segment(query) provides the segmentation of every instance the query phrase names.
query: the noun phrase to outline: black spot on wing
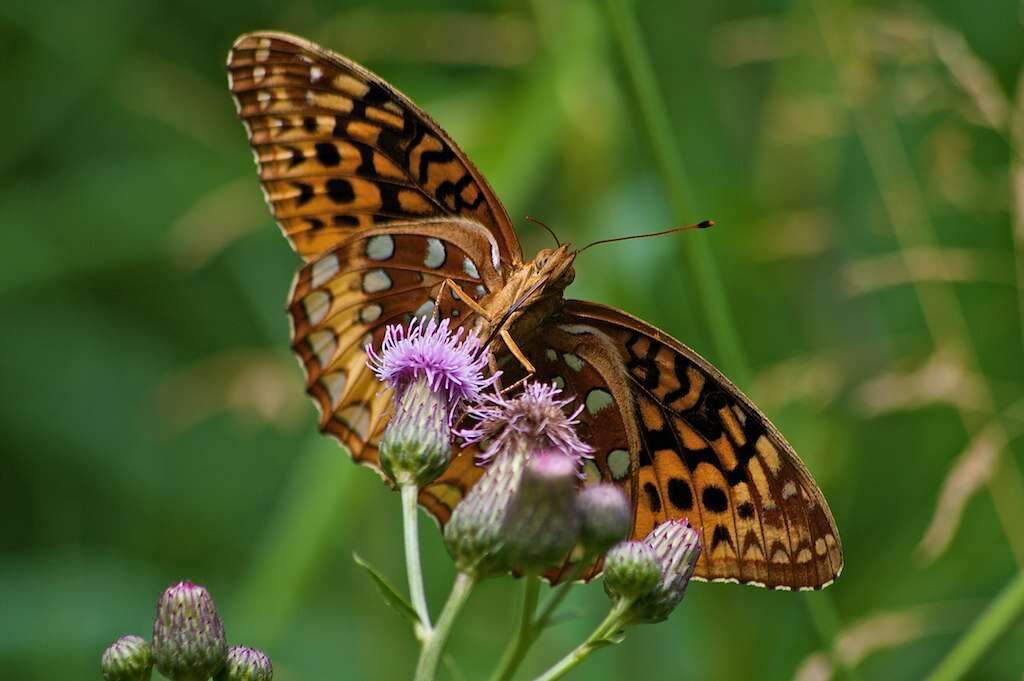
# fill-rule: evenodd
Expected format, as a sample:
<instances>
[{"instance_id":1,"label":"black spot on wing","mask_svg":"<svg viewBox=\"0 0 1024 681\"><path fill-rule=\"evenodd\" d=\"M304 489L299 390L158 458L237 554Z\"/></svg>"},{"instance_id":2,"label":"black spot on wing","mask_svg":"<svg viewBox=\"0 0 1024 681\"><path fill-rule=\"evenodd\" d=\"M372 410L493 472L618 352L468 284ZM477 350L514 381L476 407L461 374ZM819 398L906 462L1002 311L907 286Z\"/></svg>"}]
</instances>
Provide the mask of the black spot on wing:
<instances>
[{"instance_id":1,"label":"black spot on wing","mask_svg":"<svg viewBox=\"0 0 1024 681\"><path fill-rule=\"evenodd\" d=\"M703 491L701 497L703 506L709 511L721 513L727 510L728 506L728 500L724 491L718 487L713 485L708 485Z\"/></svg>"},{"instance_id":2,"label":"black spot on wing","mask_svg":"<svg viewBox=\"0 0 1024 681\"><path fill-rule=\"evenodd\" d=\"M654 484L650 482L645 482L643 488L648 498L649 504L653 512L657 513L661 511L661 500L657 489Z\"/></svg>"},{"instance_id":3,"label":"black spot on wing","mask_svg":"<svg viewBox=\"0 0 1024 681\"><path fill-rule=\"evenodd\" d=\"M335 167L341 163L341 157L337 148L333 143L327 142L320 142L315 145L316 155L319 162L326 167Z\"/></svg>"}]
</instances>

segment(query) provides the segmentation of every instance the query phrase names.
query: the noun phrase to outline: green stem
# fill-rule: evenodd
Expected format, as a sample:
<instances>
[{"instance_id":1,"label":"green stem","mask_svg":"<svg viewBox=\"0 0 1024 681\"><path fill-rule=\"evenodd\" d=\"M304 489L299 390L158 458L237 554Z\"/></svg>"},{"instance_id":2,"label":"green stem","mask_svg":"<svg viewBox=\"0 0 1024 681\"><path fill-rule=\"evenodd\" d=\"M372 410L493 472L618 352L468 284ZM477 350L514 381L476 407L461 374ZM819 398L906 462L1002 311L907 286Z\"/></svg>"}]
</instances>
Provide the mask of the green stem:
<instances>
[{"instance_id":1,"label":"green stem","mask_svg":"<svg viewBox=\"0 0 1024 681\"><path fill-rule=\"evenodd\" d=\"M652 152L658 167L664 189L672 205L676 219L686 223L692 216L687 215L692 203L690 185L670 121L667 107L660 92L646 47L629 0L607 0L608 14L633 87L637 107L643 117ZM748 383L749 368L723 284L707 239L687 240L684 247L689 258L689 265L694 274L715 347L721 357L721 364L739 385ZM831 650L839 620L835 605L828 593L822 592L804 601L821 641ZM837 664L849 680L856 678L855 672L837 660ZM835 628L827 626L828 622L835 623Z\"/></svg>"},{"instance_id":2,"label":"green stem","mask_svg":"<svg viewBox=\"0 0 1024 681\"><path fill-rule=\"evenodd\" d=\"M459 572L456 576L451 592L434 628L425 638L417 666L414 681L432 681L436 678L438 669L444 649L452 629L454 622L469 596L475 583L475 577L465 572Z\"/></svg>"},{"instance_id":3,"label":"green stem","mask_svg":"<svg viewBox=\"0 0 1024 681\"><path fill-rule=\"evenodd\" d=\"M1011 626L1024 615L1024 571L1021 571L980 616L929 676L926 681L954 681L964 678L977 661L996 641Z\"/></svg>"},{"instance_id":4,"label":"green stem","mask_svg":"<svg viewBox=\"0 0 1024 681\"><path fill-rule=\"evenodd\" d=\"M608 636L624 626L626 614L633 603L632 599L619 599L605 618L587 639L534 681L553 681L561 678L578 665L591 653L604 645Z\"/></svg>"},{"instance_id":5,"label":"green stem","mask_svg":"<svg viewBox=\"0 0 1024 681\"><path fill-rule=\"evenodd\" d=\"M413 484L402 484L401 489L401 495L403 514L403 525L406 563L410 595L413 606L420 620L421 638L425 640L430 636L432 626L425 594L419 548L417 507L418 487Z\"/></svg>"},{"instance_id":6,"label":"green stem","mask_svg":"<svg viewBox=\"0 0 1024 681\"><path fill-rule=\"evenodd\" d=\"M498 667L491 677L492 681L508 681L518 668L535 639L538 632L533 623L533 616L537 606L540 582L538 578L527 575L524 579L523 599L521 607L519 623L514 637L504 652Z\"/></svg>"},{"instance_id":7,"label":"green stem","mask_svg":"<svg viewBox=\"0 0 1024 681\"><path fill-rule=\"evenodd\" d=\"M566 577L564 582L560 584L555 592L548 600L534 623L535 636L544 630L558 607L568 594L574 583L591 564L597 556L587 553Z\"/></svg>"}]
</instances>

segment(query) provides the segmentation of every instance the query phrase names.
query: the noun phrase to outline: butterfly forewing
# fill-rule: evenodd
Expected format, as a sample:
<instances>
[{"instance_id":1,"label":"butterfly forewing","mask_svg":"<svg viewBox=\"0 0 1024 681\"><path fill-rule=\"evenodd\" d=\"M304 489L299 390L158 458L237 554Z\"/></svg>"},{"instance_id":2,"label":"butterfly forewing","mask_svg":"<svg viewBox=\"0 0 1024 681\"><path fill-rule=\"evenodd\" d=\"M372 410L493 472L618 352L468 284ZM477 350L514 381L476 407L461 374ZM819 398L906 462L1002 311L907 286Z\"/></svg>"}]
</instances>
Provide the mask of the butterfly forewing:
<instances>
[{"instance_id":1,"label":"butterfly forewing","mask_svg":"<svg viewBox=\"0 0 1024 681\"><path fill-rule=\"evenodd\" d=\"M521 264L521 253L507 213L481 174L439 127L411 101L371 72L343 57L297 37L282 33L265 32L242 35L236 42L227 58L230 86L254 151L268 204L295 249L306 259L320 255L352 230L393 222L455 215L478 223L493 231L499 247L495 255L510 265Z\"/></svg>"},{"instance_id":2,"label":"butterfly forewing","mask_svg":"<svg viewBox=\"0 0 1024 681\"><path fill-rule=\"evenodd\" d=\"M449 279L476 301L484 301L503 285L506 273L522 265L521 252L507 214L479 172L442 130L410 100L366 69L300 38L280 33L253 33L238 38L228 57L229 83L251 143L267 203L292 246L307 261L293 283L289 305L295 350L307 373L307 388L321 412L321 428L339 438L360 462L375 463L374 444L389 416L389 398L365 366L365 345L379 345L386 325L410 321L411 316L431 314L442 282ZM448 296L442 303L444 316L458 316L455 326L472 322L473 308Z\"/></svg>"}]
</instances>

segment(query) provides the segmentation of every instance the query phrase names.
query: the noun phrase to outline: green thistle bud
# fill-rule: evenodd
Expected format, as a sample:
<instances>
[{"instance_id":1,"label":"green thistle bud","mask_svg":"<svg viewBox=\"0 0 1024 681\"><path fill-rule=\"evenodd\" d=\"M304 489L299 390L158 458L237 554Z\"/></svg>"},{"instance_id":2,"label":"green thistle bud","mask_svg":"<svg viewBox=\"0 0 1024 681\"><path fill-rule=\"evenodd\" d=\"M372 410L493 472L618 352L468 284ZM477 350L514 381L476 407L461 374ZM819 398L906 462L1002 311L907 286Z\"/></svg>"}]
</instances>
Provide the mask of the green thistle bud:
<instances>
[{"instance_id":1,"label":"green thistle bud","mask_svg":"<svg viewBox=\"0 0 1024 681\"><path fill-rule=\"evenodd\" d=\"M226 662L216 677L216 681L271 681L273 677L273 670L270 660L265 653L259 650L243 646L232 646L228 652Z\"/></svg>"},{"instance_id":2,"label":"green thistle bud","mask_svg":"<svg viewBox=\"0 0 1024 681\"><path fill-rule=\"evenodd\" d=\"M631 609L631 615L636 621L652 623L663 621L677 606L683 597L701 551L701 542L699 533L685 520L673 520L660 524L643 541L654 550L662 566L662 576L658 583L650 592L638 599Z\"/></svg>"},{"instance_id":3,"label":"green thistle bud","mask_svg":"<svg viewBox=\"0 0 1024 681\"><path fill-rule=\"evenodd\" d=\"M486 471L454 511L444 530L445 544L459 571L484 577L510 568L499 554L503 546L502 528L509 504L519 486L526 460L525 446L517 450L509 450L495 455Z\"/></svg>"},{"instance_id":4,"label":"green thistle bud","mask_svg":"<svg viewBox=\"0 0 1024 681\"><path fill-rule=\"evenodd\" d=\"M150 681L153 665L153 656L149 645L143 638L133 635L128 635L118 639L105 650L101 659L101 671L106 681Z\"/></svg>"},{"instance_id":5,"label":"green thistle bud","mask_svg":"<svg viewBox=\"0 0 1024 681\"><path fill-rule=\"evenodd\" d=\"M617 485L605 483L586 487L578 496L577 503L582 521L580 541L587 553L591 555L599 555L626 538L632 528L632 515L630 506L624 492Z\"/></svg>"},{"instance_id":6,"label":"green thistle bud","mask_svg":"<svg viewBox=\"0 0 1024 681\"><path fill-rule=\"evenodd\" d=\"M153 655L158 671L173 681L206 681L221 668L228 653L223 625L211 595L205 588L188 582L182 582L168 588L159 598L153 630Z\"/></svg>"},{"instance_id":7,"label":"green thistle bud","mask_svg":"<svg viewBox=\"0 0 1024 681\"><path fill-rule=\"evenodd\" d=\"M607 552L603 567L605 591L615 600L623 598L635 599L646 595L654 589L662 577L662 566L654 550L644 542L634 541L626 541L616 545Z\"/></svg>"},{"instance_id":8,"label":"green thistle bud","mask_svg":"<svg viewBox=\"0 0 1024 681\"><path fill-rule=\"evenodd\" d=\"M432 388L427 377L421 376L412 381L401 393L396 405L395 413L383 435L380 447L380 463L386 474L399 485L411 484L421 486L430 483L444 471L451 459L451 433L448 400L442 393Z\"/></svg>"},{"instance_id":9,"label":"green thistle bud","mask_svg":"<svg viewBox=\"0 0 1024 681\"><path fill-rule=\"evenodd\" d=\"M574 458L554 451L534 453L526 466L517 492L510 502L502 530L507 560L513 565L529 572L543 570L564 557L575 544L579 535L580 521L576 500L577 466Z\"/></svg>"}]
</instances>

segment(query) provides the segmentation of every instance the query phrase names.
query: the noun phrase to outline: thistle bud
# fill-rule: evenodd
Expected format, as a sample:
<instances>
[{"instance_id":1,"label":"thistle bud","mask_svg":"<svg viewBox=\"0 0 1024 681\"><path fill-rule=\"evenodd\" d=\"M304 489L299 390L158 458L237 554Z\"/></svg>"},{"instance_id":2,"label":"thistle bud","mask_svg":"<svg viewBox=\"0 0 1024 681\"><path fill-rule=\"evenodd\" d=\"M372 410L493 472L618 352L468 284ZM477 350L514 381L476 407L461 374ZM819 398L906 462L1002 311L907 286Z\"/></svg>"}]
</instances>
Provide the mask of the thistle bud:
<instances>
[{"instance_id":1,"label":"thistle bud","mask_svg":"<svg viewBox=\"0 0 1024 681\"><path fill-rule=\"evenodd\" d=\"M101 659L101 671L106 681L150 681L153 665L153 656L149 645L143 638L133 635L128 635L120 638L110 645L104 652Z\"/></svg>"},{"instance_id":2,"label":"thistle bud","mask_svg":"<svg viewBox=\"0 0 1024 681\"><path fill-rule=\"evenodd\" d=\"M655 588L662 576L662 565L653 549L642 541L626 541L616 545L606 553L603 567L605 591L615 600L623 598L636 599L646 595Z\"/></svg>"},{"instance_id":3,"label":"thistle bud","mask_svg":"<svg viewBox=\"0 0 1024 681\"><path fill-rule=\"evenodd\" d=\"M580 521L576 500L577 467L574 459L561 453L549 451L535 453L526 465L518 490L512 499L502 529L507 559L511 564L530 572L543 570L564 557L575 544L579 535Z\"/></svg>"},{"instance_id":4,"label":"thistle bud","mask_svg":"<svg viewBox=\"0 0 1024 681\"><path fill-rule=\"evenodd\" d=\"M649 592L638 599L631 609L631 615L636 621L652 623L663 621L676 607L682 599L701 552L701 542L699 533L685 520L673 520L660 524L645 538L644 543L651 547L661 563L662 573L657 585Z\"/></svg>"},{"instance_id":5,"label":"thistle bud","mask_svg":"<svg viewBox=\"0 0 1024 681\"><path fill-rule=\"evenodd\" d=\"M459 569L480 577L514 568L502 549L507 536L503 531L510 502L518 491L526 461L539 452L554 451L569 459L575 472L579 469L582 459L591 455L592 448L581 441L575 431L579 409L569 414L565 409L572 399L558 399L559 391L554 385L526 382L520 392L513 397L497 394L483 394L478 402L466 411L471 426L456 432L463 440L463 445L479 444L481 451L476 463L489 468L455 510L445 530L445 542Z\"/></svg>"},{"instance_id":6,"label":"thistle bud","mask_svg":"<svg viewBox=\"0 0 1024 681\"><path fill-rule=\"evenodd\" d=\"M624 492L616 485L606 483L590 486L581 491L576 500L582 522L580 533L580 542L588 555L599 555L626 538L631 530L632 524L631 510Z\"/></svg>"},{"instance_id":7,"label":"thistle bud","mask_svg":"<svg viewBox=\"0 0 1024 681\"><path fill-rule=\"evenodd\" d=\"M181 582L166 589L159 599L153 629L153 655L158 671L173 681L206 681L222 667L227 653L227 647L223 625L211 595L205 588L188 582Z\"/></svg>"},{"instance_id":8,"label":"thistle bud","mask_svg":"<svg viewBox=\"0 0 1024 681\"><path fill-rule=\"evenodd\" d=\"M498 375L485 378L482 373L487 364L486 353L479 353L479 340L472 334L463 337L461 329L450 333L448 320L421 319L412 322L407 329L398 324L388 327L379 353L369 346L367 364L380 380L394 390L395 412L382 438L379 460L385 473L400 485L423 486L433 481L444 471L451 459L451 422L455 410L463 401L479 399L481 390L495 381Z\"/></svg>"},{"instance_id":9,"label":"thistle bud","mask_svg":"<svg viewBox=\"0 0 1024 681\"><path fill-rule=\"evenodd\" d=\"M510 502L518 489L527 458L525 451L506 451L493 458L485 472L455 509L444 531L444 541L459 571L473 574L480 578L511 568L502 559L500 552L503 547L502 529Z\"/></svg>"},{"instance_id":10,"label":"thistle bud","mask_svg":"<svg viewBox=\"0 0 1024 681\"><path fill-rule=\"evenodd\" d=\"M217 675L215 681L271 681L273 677L273 670L270 660L265 653L259 650L243 646L232 646L228 652L226 662Z\"/></svg>"},{"instance_id":11,"label":"thistle bud","mask_svg":"<svg viewBox=\"0 0 1024 681\"><path fill-rule=\"evenodd\" d=\"M444 471L451 459L451 431L448 406L443 396L431 389L426 378L418 378L407 387L397 401L395 412L383 435L379 452L380 463L385 473L399 485L410 484L421 486L433 481Z\"/></svg>"}]
</instances>

